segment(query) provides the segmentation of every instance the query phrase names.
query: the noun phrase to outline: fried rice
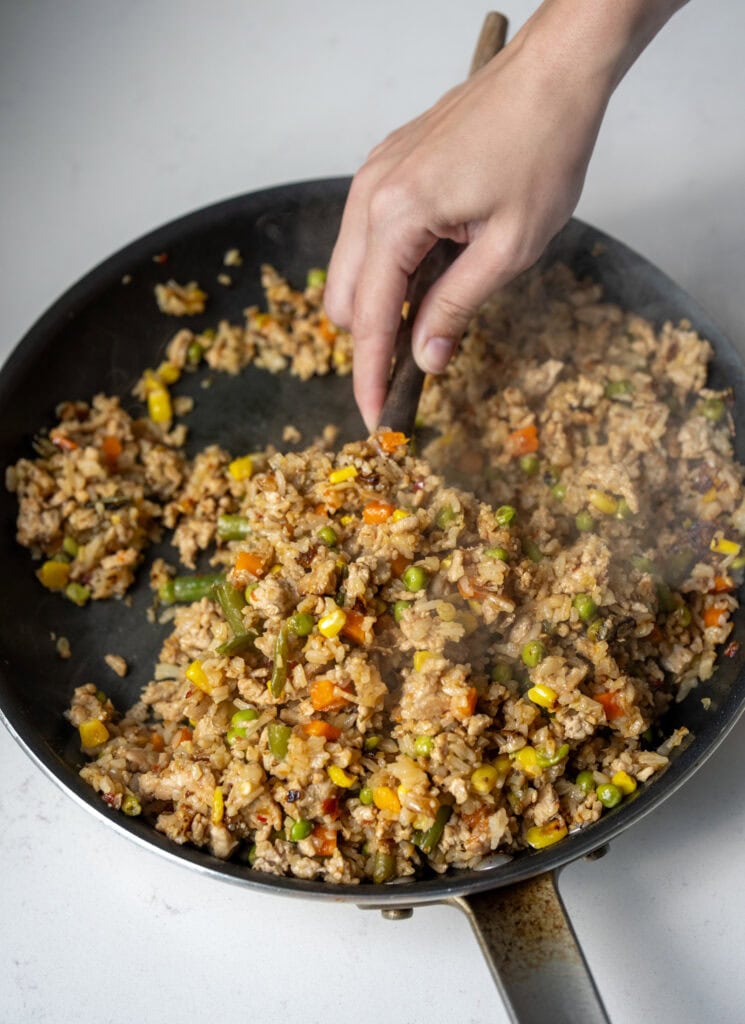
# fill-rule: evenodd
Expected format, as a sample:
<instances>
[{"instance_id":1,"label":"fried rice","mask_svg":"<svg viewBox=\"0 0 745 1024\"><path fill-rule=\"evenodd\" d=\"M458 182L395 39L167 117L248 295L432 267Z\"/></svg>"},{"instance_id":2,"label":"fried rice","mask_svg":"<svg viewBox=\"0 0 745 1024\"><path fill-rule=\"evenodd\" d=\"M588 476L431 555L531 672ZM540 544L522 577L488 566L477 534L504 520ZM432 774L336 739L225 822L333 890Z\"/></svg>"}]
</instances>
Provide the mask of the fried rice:
<instances>
[{"instance_id":1,"label":"fried rice","mask_svg":"<svg viewBox=\"0 0 745 1024\"><path fill-rule=\"evenodd\" d=\"M446 375L428 381L421 405L420 457L405 437L387 429L335 451L322 440L299 452L227 453L214 445L186 461L170 416L132 421L112 397L65 405L38 459L18 462L7 478L19 497L18 540L45 558L39 577L74 600L88 587L86 599L122 595L149 540L169 528L181 565L193 569L203 551L211 555L212 575L188 575L159 559L150 567L159 615L174 626L138 702L122 715L93 682L75 690L69 715L89 758L80 774L110 805L146 818L175 842L204 846L219 858L239 858L252 870L349 883L476 867L487 858L550 846L633 795L666 766L685 729L665 737L658 726L667 708L714 672L717 649L728 638L741 574L745 508L741 468L733 459L729 394L705 387L710 346L685 323L660 328L603 301L599 288L557 268L526 275L482 309ZM213 336L178 332L167 353L176 374L144 377L139 392L148 401L192 363L236 372L249 361L306 375L347 368L348 338L328 329L318 278L302 293L265 267L270 312L249 311L245 328L222 323ZM123 561L117 577L106 559Z\"/></svg>"}]
</instances>

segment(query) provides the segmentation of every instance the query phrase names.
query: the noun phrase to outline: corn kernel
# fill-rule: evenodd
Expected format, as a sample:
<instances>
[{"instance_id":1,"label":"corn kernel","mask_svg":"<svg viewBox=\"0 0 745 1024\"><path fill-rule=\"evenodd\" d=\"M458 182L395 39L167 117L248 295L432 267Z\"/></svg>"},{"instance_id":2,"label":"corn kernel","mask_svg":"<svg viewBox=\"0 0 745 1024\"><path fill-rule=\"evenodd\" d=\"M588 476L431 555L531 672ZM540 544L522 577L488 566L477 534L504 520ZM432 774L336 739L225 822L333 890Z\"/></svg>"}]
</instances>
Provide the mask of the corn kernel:
<instances>
[{"instance_id":1,"label":"corn kernel","mask_svg":"<svg viewBox=\"0 0 745 1024\"><path fill-rule=\"evenodd\" d=\"M531 746L525 746L516 752L514 756L514 761L518 768L525 774L530 777L537 777L541 772L541 768L538 762L538 758L536 750Z\"/></svg>"},{"instance_id":2,"label":"corn kernel","mask_svg":"<svg viewBox=\"0 0 745 1024\"><path fill-rule=\"evenodd\" d=\"M378 809L389 811L394 814L398 814L401 809L400 801L396 793L388 786L379 786L373 788L373 802Z\"/></svg>"},{"instance_id":3,"label":"corn kernel","mask_svg":"<svg viewBox=\"0 0 745 1024\"><path fill-rule=\"evenodd\" d=\"M282 565L276 562L270 569L268 574L276 576L282 574Z\"/></svg>"},{"instance_id":4,"label":"corn kernel","mask_svg":"<svg viewBox=\"0 0 745 1024\"><path fill-rule=\"evenodd\" d=\"M354 785L356 780L354 776L346 772L341 767L334 765L327 768L327 773L331 781L337 786L343 788L349 788Z\"/></svg>"},{"instance_id":5,"label":"corn kernel","mask_svg":"<svg viewBox=\"0 0 745 1024\"><path fill-rule=\"evenodd\" d=\"M720 554L736 556L740 553L741 548L740 544L723 537L718 538L714 537L710 544L710 549L715 552Z\"/></svg>"},{"instance_id":6,"label":"corn kernel","mask_svg":"<svg viewBox=\"0 0 745 1024\"><path fill-rule=\"evenodd\" d=\"M93 719L82 722L79 726L79 731L81 746L85 748L90 748L98 746L106 742L109 738L109 733L104 723L97 719Z\"/></svg>"},{"instance_id":7,"label":"corn kernel","mask_svg":"<svg viewBox=\"0 0 745 1024\"><path fill-rule=\"evenodd\" d=\"M483 765L475 770L472 774L470 780L472 788L478 793L482 795L488 794L495 787L498 777L498 771L496 767L492 765Z\"/></svg>"},{"instance_id":8,"label":"corn kernel","mask_svg":"<svg viewBox=\"0 0 745 1024\"><path fill-rule=\"evenodd\" d=\"M212 687L208 678L202 666L201 661L195 659L188 667L185 674L188 680L199 689L208 694L211 692Z\"/></svg>"},{"instance_id":9,"label":"corn kernel","mask_svg":"<svg viewBox=\"0 0 745 1024\"><path fill-rule=\"evenodd\" d=\"M413 661L414 669L417 671L421 671L426 662L435 657L434 653L428 650L422 650L414 652Z\"/></svg>"},{"instance_id":10,"label":"corn kernel","mask_svg":"<svg viewBox=\"0 0 745 1024\"><path fill-rule=\"evenodd\" d=\"M612 777L611 782L621 790L625 795L629 795L635 791L638 785L636 780L624 770L618 770Z\"/></svg>"},{"instance_id":11,"label":"corn kernel","mask_svg":"<svg viewBox=\"0 0 745 1024\"><path fill-rule=\"evenodd\" d=\"M329 482L333 484L342 483L355 478L358 472L355 466L347 466L340 469L333 471L329 474Z\"/></svg>"},{"instance_id":12,"label":"corn kernel","mask_svg":"<svg viewBox=\"0 0 745 1024\"><path fill-rule=\"evenodd\" d=\"M59 590L64 589L68 582L70 570L69 565L65 562L49 560L45 562L37 572L37 576L44 587L50 590Z\"/></svg>"},{"instance_id":13,"label":"corn kernel","mask_svg":"<svg viewBox=\"0 0 745 1024\"><path fill-rule=\"evenodd\" d=\"M393 522L397 522L403 519L407 518L413 514L410 511L402 508L398 508L394 510L391 518Z\"/></svg>"},{"instance_id":14,"label":"corn kernel","mask_svg":"<svg viewBox=\"0 0 745 1024\"><path fill-rule=\"evenodd\" d=\"M618 510L618 500L614 497L606 492L598 490L591 490L589 493L589 500L591 505L603 514L610 515L615 515Z\"/></svg>"},{"instance_id":15,"label":"corn kernel","mask_svg":"<svg viewBox=\"0 0 745 1024\"><path fill-rule=\"evenodd\" d=\"M246 455L233 460L229 463L228 470L234 480L239 481L250 479L253 474L253 461L251 455Z\"/></svg>"},{"instance_id":16,"label":"corn kernel","mask_svg":"<svg viewBox=\"0 0 745 1024\"><path fill-rule=\"evenodd\" d=\"M542 849L552 845L564 838L567 834L567 826L561 818L557 818L542 826L534 826L528 829L526 835L526 840L529 846L535 849Z\"/></svg>"},{"instance_id":17,"label":"corn kernel","mask_svg":"<svg viewBox=\"0 0 745 1024\"><path fill-rule=\"evenodd\" d=\"M213 825L218 825L222 822L224 814L224 801L222 787L216 786L213 793L211 819Z\"/></svg>"},{"instance_id":18,"label":"corn kernel","mask_svg":"<svg viewBox=\"0 0 745 1024\"><path fill-rule=\"evenodd\" d=\"M716 500L718 496L717 488L713 486L706 491L702 497L702 501L705 503L710 503Z\"/></svg>"},{"instance_id":19,"label":"corn kernel","mask_svg":"<svg viewBox=\"0 0 745 1024\"><path fill-rule=\"evenodd\" d=\"M546 709L552 709L555 705L557 698L557 694L555 690L549 686L544 684L538 684L528 689L526 696L534 703Z\"/></svg>"},{"instance_id":20,"label":"corn kernel","mask_svg":"<svg viewBox=\"0 0 745 1024\"><path fill-rule=\"evenodd\" d=\"M497 757L494 762L494 766L496 769L500 778L505 778L510 772L512 761L508 754L502 754Z\"/></svg>"},{"instance_id":21,"label":"corn kernel","mask_svg":"<svg viewBox=\"0 0 745 1024\"><path fill-rule=\"evenodd\" d=\"M329 612L318 620L318 630L325 638L332 638L337 636L343 628L346 622L347 617L345 612L340 608L336 606Z\"/></svg>"},{"instance_id":22,"label":"corn kernel","mask_svg":"<svg viewBox=\"0 0 745 1024\"><path fill-rule=\"evenodd\" d=\"M350 514L346 514L340 517L340 524L345 526L351 524L354 520L354 516Z\"/></svg>"},{"instance_id":23,"label":"corn kernel","mask_svg":"<svg viewBox=\"0 0 745 1024\"><path fill-rule=\"evenodd\" d=\"M165 361L161 363L156 372L158 377L162 383L168 385L176 383L180 378L181 374L178 367L171 363Z\"/></svg>"},{"instance_id":24,"label":"corn kernel","mask_svg":"<svg viewBox=\"0 0 745 1024\"><path fill-rule=\"evenodd\" d=\"M156 423L168 423L172 418L172 409L170 395L167 389L162 386L153 386L148 392L147 396L148 412L150 419Z\"/></svg>"}]
</instances>

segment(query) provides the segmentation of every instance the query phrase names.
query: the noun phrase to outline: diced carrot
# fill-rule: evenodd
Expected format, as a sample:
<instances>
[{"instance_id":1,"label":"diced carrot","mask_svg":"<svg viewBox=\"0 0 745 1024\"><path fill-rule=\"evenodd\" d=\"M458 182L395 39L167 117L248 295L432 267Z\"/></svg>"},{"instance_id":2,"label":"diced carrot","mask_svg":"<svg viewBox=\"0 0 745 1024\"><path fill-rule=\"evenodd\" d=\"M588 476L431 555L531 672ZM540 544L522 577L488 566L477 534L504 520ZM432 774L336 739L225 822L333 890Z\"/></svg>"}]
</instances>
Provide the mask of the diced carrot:
<instances>
[{"instance_id":1,"label":"diced carrot","mask_svg":"<svg viewBox=\"0 0 745 1024\"><path fill-rule=\"evenodd\" d=\"M712 589L713 592L726 592L734 589L734 582L729 576L715 576L714 583Z\"/></svg>"},{"instance_id":2,"label":"diced carrot","mask_svg":"<svg viewBox=\"0 0 745 1024\"><path fill-rule=\"evenodd\" d=\"M317 855L322 856L331 856L336 852L337 846L337 830L328 826L318 824L315 827L311 836Z\"/></svg>"},{"instance_id":3,"label":"diced carrot","mask_svg":"<svg viewBox=\"0 0 745 1024\"><path fill-rule=\"evenodd\" d=\"M507 444L513 457L536 452L539 446L537 428L534 423L514 431L507 436Z\"/></svg>"},{"instance_id":4,"label":"diced carrot","mask_svg":"<svg viewBox=\"0 0 745 1024\"><path fill-rule=\"evenodd\" d=\"M366 635L363 627L364 617L361 613L355 610L351 610L346 613L346 619L341 631L343 635L347 637L360 645L364 645L366 641Z\"/></svg>"},{"instance_id":5,"label":"diced carrot","mask_svg":"<svg viewBox=\"0 0 745 1024\"><path fill-rule=\"evenodd\" d=\"M600 703L604 708L606 719L612 721L623 716L627 713L619 701L616 693L607 691L594 694L593 699Z\"/></svg>"},{"instance_id":6,"label":"diced carrot","mask_svg":"<svg viewBox=\"0 0 745 1024\"><path fill-rule=\"evenodd\" d=\"M394 556L391 561L391 566L392 572L395 577L400 578L410 563L410 559L408 559L400 553Z\"/></svg>"},{"instance_id":7,"label":"diced carrot","mask_svg":"<svg viewBox=\"0 0 745 1024\"><path fill-rule=\"evenodd\" d=\"M343 489L339 489L332 486L324 489L323 493L325 500L324 510L328 513L329 511L336 512L340 508L344 501L344 496Z\"/></svg>"},{"instance_id":8,"label":"diced carrot","mask_svg":"<svg viewBox=\"0 0 745 1024\"><path fill-rule=\"evenodd\" d=\"M387 521L392 515L395 510L394 506L386 502L378 500L372 500L365 504L363 511L363 519L366 524L381 524Z\"/></svg>"},{"instance_id":9,"label":"diced carrot","mask_svg":"<svg viewBox=\"0 0 745 1024\"><path fill-rule=\"evenodd\" d=\"M326 505L322 503L318 503L314 508L314 513L317 515L327 515L327 510Z\"/></svg>"},{"instance_id":10,"label":"diced carrot","mask_svg":"<svg viewBox=\"0 0 745 1024\"><path fill-rule=\"evenodd\" d=\"M51 441L60 449L70 451L76 450L79 446L76 442L60 429L55 429L50 432L49 436Z\"/></svg>"},{"instance_id":11,"label":"diced carrot","mask_svg":"<svg viewBox=\"0 0 745 1024\"><path fill-rule=\"evenodd\" d=\"M152 730L150 737L150 742L153 748L158 752L163 752L165 744L162 736L158 731Z\"/></svg>"},{"instance_id":12,"label":"diced carrot","mask_svg":"<svg viewBox=\"0 0 745 1024\"><path fill-rule=\"evenodd\" d=\"M107 435L102 440L101 446L104 457L110 466L115 466L119 457L122 453L123 448L119 439L112 435Z\"/></svg>"},{"instance_id":13,"label":"diced carrot","mask_svg":"<svg viewBox=\"0 0 745 1024\"><path fill-rule=\"evenodd\" d=\"M341 811L339 804L339 800L337 796L333 796L323 800L321 807L323 814L333 820L337 820L341 813Z\"/></svg>"},{"instance_id":14,"label":"diced carrot","mask_svg":"<svg viewBox=\"0 0 745 1024\"><path fill-rule=\"evenodd\" d=\"M706 628L712 628L721 625L726 615L726 609L720 606L713 606L706 608L703 614L703 620Z\"/></svg>"},{"instance_id":15,"label":"diced carrot","mask_svg":"<svg viewBox=\"0 0 745 1024\"><path fill-rule=\"evenodd\" d=\"M303 724L302 729L305 734L309 736L321 736L330 741L338 739L342 731L332 724L320 719L313 719Z\"/></svg>"},{"instance_id":16,"label":"diced carrot","mask_svg":"<svg viewBox=\"0 0 745 1024\"><path fill-rule=\"evenodd\" d=\"M478 698L478 692L474 687L470 687L465 696L456 703L454 710L458 717L465 718L472 716L475 710Z\"/></svg>"},{"instance_id":17,"label":"diced carrot","mask_svg":"<svg viewBox=\"0 0 745 1024\"><path fill-rule=\"evenodd\" d=\"M329 320L325 315L322 315L319 324L319 331L322 337L328 342L332 342L336 339L338 332L337 328Z\"/></svg>"},{"instance_id":18,"label":"diced carrot","mask_svg":"<svg viewBox=\"0 0 745 1024\"><path fill-rule=\"evenodd\" d=\"M391 454L399 447L407 443L408 439L404 433L397 431L385 431L379 435L379 443L384 452Z\"/></svg>"},{"instance_id":19,"label":"diced carrot","mask_svg":"<svg viewBox=\"0 0 745 1024\"><path fill-rule=\"evenodd\" d=\"M173 746L177 746L184 742L192 739L193 734L191 729L183 727L175 733L173 740Z\"/></svg>"},{"instance_id":20,"label":"diced carrot","mask_svg":"<svg viewBox=\"0 0 745 1024\"><path fill-rule=\"evenodd\" d=\"M348 702L347 700L336 693L336 685L331 679L325 678L315 679L311 685L310 690L311 701L315 710L337 710L344 707Z\"/></svg>"},{"instance_id":21,"label":"diced carrot","mask_svg":"<svg viewBox=\"0 0 745 1024\"><path fill-rule=\"evenodd\" d=\"M259 576L263 575L264 569L264 562L255 552L240 551L237 556L235 566L235 571L247 571L255 576Z\"/></svg>"}]
</instances>

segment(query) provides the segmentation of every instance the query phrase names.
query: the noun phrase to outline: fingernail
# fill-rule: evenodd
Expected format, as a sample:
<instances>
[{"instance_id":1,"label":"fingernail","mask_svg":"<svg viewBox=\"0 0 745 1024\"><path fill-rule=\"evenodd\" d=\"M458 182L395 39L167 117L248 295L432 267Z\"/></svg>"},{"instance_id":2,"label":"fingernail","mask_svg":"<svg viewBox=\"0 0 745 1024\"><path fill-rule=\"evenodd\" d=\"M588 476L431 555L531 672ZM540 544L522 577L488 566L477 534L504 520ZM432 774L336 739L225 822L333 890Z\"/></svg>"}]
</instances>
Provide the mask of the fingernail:
<instances>
[{"instance_id":1,"label":"fingernail","mask_svg":"<svg viewBox=\"0 0 745 1024\"><path fill-rule=\"evenodd\" d=\"M439 374L445 369L457 344L451 339L440 337L431 337L425 344L420 357L420 366L427 372L434 374Z\"/></svg>"}]
</instances>

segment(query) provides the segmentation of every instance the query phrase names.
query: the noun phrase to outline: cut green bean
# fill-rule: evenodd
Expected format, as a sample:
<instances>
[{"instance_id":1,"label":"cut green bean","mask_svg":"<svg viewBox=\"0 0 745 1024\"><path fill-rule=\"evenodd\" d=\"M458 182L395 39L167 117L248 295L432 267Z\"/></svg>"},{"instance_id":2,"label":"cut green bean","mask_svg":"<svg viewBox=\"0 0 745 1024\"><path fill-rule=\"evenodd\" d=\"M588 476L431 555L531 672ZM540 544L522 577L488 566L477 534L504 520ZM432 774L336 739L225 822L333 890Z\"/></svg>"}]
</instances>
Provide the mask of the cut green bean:
<instances>
[{"instance_id":1,"label":"cut green bean","mask_svg":"<svg viewBox=\"0 0 745 1024\"><path fill-rule=\"evenodd\" d=\"M217 528L217 535L220 540L242 540L249 536L250 532L250 526L249 521L246 517L239 515L222 514L218 517Z\"/></svg>"},{"instance_id":2,"label":"cut green bean","mask_svg":"<svg viewBox=\"0 0 745 1024\"><path fill-rule=\"evenodd\" d=\"M258 634L254 629L245 630L241 633L236 635L228 641L221 644L216 648L216 652L222 656L230 657L243 654L254 647Z\"/></svg>"},{"instance_id":3,"label":"cut green bean","mask_svg":"<svg viewBox=\"0 0 745 1024\"><path fill-rule=\"evenodd\" d=\"M209 573L187 576L178 576L164 583L159 590L159 598L165 603L192 603L206 597L212 596L213 589L216 584L222 582L225 578L223 573Z\"/></svg>"},{"instance_id":4,"label":"cut green bean","mask_svg":"<svg viewBox=\"0 0 745 1024\"><path fill-rule=\"evenodd\" d=\"M430 854L440 841L445 827L452 813L452 806L443 803L438 810L433 824L430 828L424 831L415 831L412 837L412 841L424 854Z\"/></svg>"},{"instance_id":5,"label":"cut green bean","mask_svg":"<svg viewBox=\"0 0 745 1024\"><path fill-rule=\"evenodd\" d=\"M395 857L391 854L381 851L377 851L374 856L373 865L373 880L375 884L382 884L388 881L394 877L396 865Z\"/></svg>"},{"instance_id":6,"label":"cut green bean","mask_svg":"<svg viewBox=\"0 0 745 1024\"><path fill-rule=\"evenodd\" d=\"M280 698L284 690L287 678L288 648L288 624L283 622L278 631L274 647L274 662L269 687L272 697Z\"/></svg>"},{"instance_id":7,"label":"cut green bean","mask_svg":"<svg viewBox=\"0 0 745 1024\"><path fill-rule=\"evenodd\" d=\"M237 589L226 581L221 581L214 586L214 594L227 621L235 637L246 632L242 611L246 603L244 591Z\"/></svg>"}]
</instances>

